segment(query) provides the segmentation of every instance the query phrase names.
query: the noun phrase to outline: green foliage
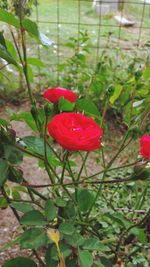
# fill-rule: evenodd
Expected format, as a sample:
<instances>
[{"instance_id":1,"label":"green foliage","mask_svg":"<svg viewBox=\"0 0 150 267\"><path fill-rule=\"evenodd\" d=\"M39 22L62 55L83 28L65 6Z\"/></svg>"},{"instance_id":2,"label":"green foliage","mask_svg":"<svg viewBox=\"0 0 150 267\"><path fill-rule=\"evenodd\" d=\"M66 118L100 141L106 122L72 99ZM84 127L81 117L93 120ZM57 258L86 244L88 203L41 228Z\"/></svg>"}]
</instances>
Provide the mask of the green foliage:
<instances>
[{"instance_id":1,"label":"green foliage","mask_svg":"<svg viewBox=\"0 0 150 267\"><path fill-rule=\"evenodd\" d=\"M91 254L87 251L80 251L79 249L79 256L80 262L82 267L91 267L93 263L93 258Z\"/></svg>"},{"instance_id":2,"label":"green foliage","mask_svg":"<svg viewBox=\"0 0 150 267\"><path fill-rule=\"evenodd\" d=\"M7 161L6 161L2 159L0 159L0 167L1 173L0 182L0 186L1 188L7 179L8 173L8 169L9 167Z\"/></svg>"},{"instance_id":3,"label":"green foliage","mask_svg":"<svg viewBox=\"0 0 150 267\"><path fill-rule=\"evenodd\" d=\"M84 111L88 115L93 116L91 115L98 116L99 118L100 114L100 113L97 107L92 100L85 99L82 99L78 100L76 105L77 107L80 111Z\"/></svg>"},{"instance_id":4,"label":"green foliage","mask_svg":"<svg viewBox=\"0 0 150 267\"><path fill-rule=\"evenodd\" d=\"M58 103L58 107L60 111L73 111L75 104L70 102L70 101L67 100L61 97Z\"/></svg>"},{"instance_id":5,"label":"green foliage","mask_svg":"<svg viewBox=\"0 0 150 267\"><path fill-rule=\"evenodd\" d=\"M46 201L45 206L45 215L48 221L50 221L54 219L57 215L57 211L55 206L52 200L51 201L50 199Z\"/></svg>"},{"instance_id":6,"label":"green foliage","mask_svg":"<svg viewBox=\"0 0 150 267\"><path fill-rule=\"evenodd\" d=\"M41 226L46 224L46 222L42 213L37 210L35 210L31 211L33 210L26 212L21 218L20 223L24 225L30 225Z\"/></svg>"},{"instance_id":7,"label":"green foliage","mask_svg":"<svg viewBox=\"0 0 150 267\"><path fill-rule=\"evenodd\" d=\"M17 28L19 28L19 19L17 18L11 13L3 9L0 9L0 21L6 22L8 24L13 26Z\"/></svg>"},{"instance_id":8,"label":"green foliage","mask_svg":"<svg viewBox=\"0 0 150 267\"><path fill-rule=\"evenodd\" d=\"M69 222L60 224L59 230L61 231L59 232L65 233L63 234L69 235L73 234L75 230L73 223L74 222L67 223Z\"/></svg>"},{"instance_id":9,"label":"green foliage","mask_svg":"<svg viewBox=\"0 0 150 267\"><path fill-rule=\"evenodd\" d=\"M91 206L94 200L94 197L93 192L92 194L89 190L85 189L79 189L78 192L78 197L77 195L79 208L82 212L87 212Z\"/></svg>"},{"instance_id":10,"label":"green foliage","mask_svg":"<svg viewBox=\"0 0 150 267\"><path fill-rule=\"evenodd\" d=\"M33 229L29 229L24 232L21 237L20 241L20 245L22 249L36 249L43 246L47 244L47 237L45 232L44 231L44 230L36 228L31 228Z\"/></svg>"},{"instance_id":11,"label":"green foliage","mask_svg":"<svg viewBox=\"0 0 150 267\"><path fill-rule=\"evenodd\" d=\"M2 267L24 267L28 266L33 267L37 267L36 263L33 261L27 258L23 257L19 257L15 258L6 262L3 266L2 264Z\"/></svg>"},{"instance_id":12,"label":"green foliage","mask_svg":"<svg viewBox=\"0 0 150 267\"><path fill-rule=\"evenodd\" d=\"M33 210L34 209L32 205L28 203L20 202L12 202L11 206L17 210L23 213L25 213Z\"/></svg>"}]
</instances>

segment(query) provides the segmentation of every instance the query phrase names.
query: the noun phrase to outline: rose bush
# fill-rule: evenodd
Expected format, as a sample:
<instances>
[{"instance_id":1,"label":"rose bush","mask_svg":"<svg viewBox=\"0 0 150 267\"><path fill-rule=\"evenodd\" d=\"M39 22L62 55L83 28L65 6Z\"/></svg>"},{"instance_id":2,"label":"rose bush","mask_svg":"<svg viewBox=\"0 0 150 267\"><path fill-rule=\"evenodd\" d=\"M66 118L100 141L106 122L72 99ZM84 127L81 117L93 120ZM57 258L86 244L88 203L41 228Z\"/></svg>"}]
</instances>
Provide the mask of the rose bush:
<instances>
[{"instance_id":1,"label":"rose bush","mask_svg":"<svg viewBox=\"0 0 150 267\"><path fill-rule=\"evenodd\" d=\"M58 100L62 97L63 97L67 100L68 100L73 103L74 102L76 101L77 97L77 95L73 92L65 88L48 88L48 89L44 91L43 96L44 98L48 100L52 103L54 103L58 102Z\"/></svg>"},{"instance_id":2,"label":"rose bush","mask_svg":"<svg viewBox=\"0 0 150 267\"><path fill-rule=\"evenodd\" d=\"M149 188L149 136L141 136L141 154L144 158L138 156L139 148L135 146L134 139L148 132L149 106L149 101L139 101L140 92L144 83L143 77L141 82L139 77L144 75L149 81L149 69L144 74L137 72L133 76L129 75L128 79L124 84L132 87L122 86L122 80L119 71L119 79L115 87L110 88L111 82L106 77L114 79L114 75L111 76L105 61L105 76L98 72L92 81L97 100L100 101L101 85L104 84L104 106L99 102L94 102L90 93L90 100L87 93L88 85L84 86L84 81L87 81L87 74L81 85L86 91L86 98L82 92L81 97L74 105L77 95L64 88L52 88L45 91L43 97L56 105L37 103L32 85L31 72L29 62L35 63L34 58L28 61L26 41L30 35L41 43L41 36L35 23L27 19L23 20L21 13L19 19L6 11L0 10L0 20L8 23L14 42L14 50L0 33L0 45L1 56L10 64L14 64L24 76L31 106L30 111L17 113L9 109L9 120L0 117L0 207L4 209L9 207L18 221L20 231L16 230L10 241L0 247L0 253L16 244L22 249L29 249L34 255L33 260L23 257L16 257L4 263L5 259L2 254L2 267L53 267L88 267L125 266L129 267L138 266L149 267L149 248L148 244L149 238L150 197ZM109 127L109 121L106 117L106 112L109 107L109 102L113 105L118 98L124 89L128 96L122 95L122 104L125 108L121 124L126 123L122 134L118 134L118 130ZM12 120L17 121L23 121L31 128L30 135L26 137L24 132L18 136L18 131L12 130ZM78 84L78 74L84 65L84 56L75 50L76 61L75 84ZM102 128L90 117L95 118L105 131L105 145L101 149L90 155L79 150L92 151L101 147ZM21 45L16 44L14 28L19 32L21 39ZM54 138L65 150L58 148L52 141L50 136ZM71 73L69 83L74 88ZM13 56L12 50L17 52L19 57ZM85 113L88 117L80 113L73 113L78 110ZM32 179L34 170L38 179ZM22 164L23 159L28 156L30 158ZM114 120L110 124L120 125ZM79 64L78 59L83 60L83 64ZM43 173L39 173L39 167L43 169ZM71 111L71 113L59 113L64 111ZM68 153L68 151L75 151L75 153ZM104 65L97 69L102 70ZM4 212L1 216L4 220ZM134 95L137 90L138 96ZM47 135L47 128L50 135ZM57 106L57 101L61 99ZM34 168L30 168L34 164Z\"/></svg>"},{"instance_id":3,"label":"rose bush","mask_svg":"<svg viewBox=\"0 0 150 267\"><path fill-rule=\"evenodd\" d=\"M149 135L145 135L141 137L140 142L140 152L143 157L147 159L150 158L150 137Z\"/></svg>"},{"instance_id":4,"label":"rose bush","mask_svg":"<svg viewBox=\"0 0 150 267\"><path fill-rule=\"evenodd\" d=\"M89 118L84 115L79 113L75 113L71 112L72 113L62 113L55 116L48 125L48 131L51 136L65 149L73 151L81 150L84 151L91 151L100 148L101 142L100 144L100 139L102 136L102 130L96 122L90 118Z\"/></svg>"}]
</instances>

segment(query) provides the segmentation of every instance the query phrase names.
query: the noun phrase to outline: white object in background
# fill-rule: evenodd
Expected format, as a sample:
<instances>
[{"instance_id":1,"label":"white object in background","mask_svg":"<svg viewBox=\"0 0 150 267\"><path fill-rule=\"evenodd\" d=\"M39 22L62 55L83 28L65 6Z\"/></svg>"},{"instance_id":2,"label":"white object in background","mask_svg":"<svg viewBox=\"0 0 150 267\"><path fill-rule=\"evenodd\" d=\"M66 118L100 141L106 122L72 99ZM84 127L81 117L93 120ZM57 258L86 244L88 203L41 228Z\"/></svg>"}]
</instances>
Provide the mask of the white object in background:
<instances>
[{"instance_id":1,"label":"white object in background","mask_svg":"<svg viewBox=\"0 0 150 267\"><path fill-rule=\"evenodd\" d=\"M127 19L126 18L121 16L122 15L117 15L113 17L120 23L120 25L128 27L131 26L132 26L136 23L133 21L131 21Z\"/></svg>"}]
</instances>

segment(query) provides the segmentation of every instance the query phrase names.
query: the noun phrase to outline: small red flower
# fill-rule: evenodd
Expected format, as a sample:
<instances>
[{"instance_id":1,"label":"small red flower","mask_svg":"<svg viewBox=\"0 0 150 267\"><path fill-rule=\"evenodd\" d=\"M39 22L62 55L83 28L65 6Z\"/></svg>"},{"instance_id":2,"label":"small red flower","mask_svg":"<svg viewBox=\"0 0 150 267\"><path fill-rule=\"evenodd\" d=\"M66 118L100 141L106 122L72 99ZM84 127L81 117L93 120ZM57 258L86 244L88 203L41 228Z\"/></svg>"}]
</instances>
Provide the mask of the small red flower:
<instances>
[{"instance_id":1,"label":"small red flower","mask_svg":"<svg viewBox=\"0 0 150 267\"><path fill-rule=\"evenodd\" d=\"M117 260L117 265L121 267L122 265L122 260L123 259L119 258Z\"/></svg>"},{"instance_id":2,"label":"small red flower","mask_svg":"<svg viewBox=\"0 0 150 267\"><path fill-rule=\"evenodd\" d=\"M67 100L68 100L73 103L74 102L76 101L77 97L77 95L71 91L67 89L63 88L49 88L43 93L43 97L53 103L55 103L62 97L63 97Z\"/></svg>"},{"instance_id":3,"label":"small red flower","mask_svg":"<svg viewBox=\"0 0 150 267\"><path fill-rule=\"evenodd\" d=\"M149 135L145 135L141 137L140 140L140 151L141 155L145 158L150 158L150 137Z\"/></svg>"},{"instance_id":4,"label":"small red flower","mask_svg":"<svg viewBox=\"0 0 150 267\"><path fill-rule=\"evenodd\" d=\"M72 151L82 150L83 151L91 151L95 150L99 148L101 144L100 139L102 135L102 130L96 122L90 118L85 116L79 113L75 113L71 112L73 113L62 113L57 115L53 117L50 123L48 123L48 131L51 136L65 149Z\"/></svg>"}]
</instances>

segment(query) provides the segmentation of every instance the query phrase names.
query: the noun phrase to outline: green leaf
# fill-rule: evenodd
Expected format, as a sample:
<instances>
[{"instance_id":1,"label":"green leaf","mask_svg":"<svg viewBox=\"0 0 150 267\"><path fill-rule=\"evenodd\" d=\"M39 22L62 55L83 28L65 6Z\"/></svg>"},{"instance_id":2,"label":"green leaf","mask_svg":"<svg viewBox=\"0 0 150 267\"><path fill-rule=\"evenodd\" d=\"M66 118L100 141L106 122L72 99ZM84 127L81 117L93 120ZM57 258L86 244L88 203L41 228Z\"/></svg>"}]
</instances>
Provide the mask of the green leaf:
<instances>
[{"instance_id":1,"label":"green leaf","mask_svg":"<svg viewBox=\"0 0 150 267\"><path fill-rule=\"evenodd\" d=\"M27 148L31 150L31 151L44 156L45 155L44 140L42 138L34 136L27 136L23 138L22 139L25 144L26 144ZM49 147L47 147L47 153L48 157L51 157L52 153Z\"/></svg>"},{"instance_id":2,"label":"green leaf","mask_svg":"<svg viewBox=\"0 0 150 267\"><path fill-rule=\"evenodd\" d=\"M0 186L1 188L6 181L8 177L8 171L9 167L7 161L6 161L2 159L0 159Z\"/></svg>"},{"instance_id":3,"label":"green leaf","mask_svg":"<svg viewBox=\"0 0 150 267\"><path fill-rule=\"evenodd\" d=\"M8 204L5 198L4 197L0 197L0 208L7 208L8 206Z\"/></svg>"},{"instance_id":4,"label":"green leaf","mask_svg":"<svg viewBox=\"0 0 150 267\"><path fill-rule=\"evenodd\" d=\"M56 267L58 264L58 259L57 261L52 259L52 249L53 245L50 245L47 250L45 256L46 267Z\"/></svg>"},{"instance_id":5,"label":"green leaf","mask_svg":"<svg viewBox=\"0 0 150 267\"><path fill-rule=\"evenodd\" d=\"M131 222L126 219L125 216L124 217L121 213L117 212L113 214L107 213L109 214L105 214L105 216L111 219L112 221L117 223L125 228L126 228L130 227L131 223Z\"/></svg>"},{"instance_id":6,"label":"green leaf","mask_svg":"<svg viewBox=\"0 0 150 267\"><path fill-rule=\"evenodd\" d=\"M52 45L52 41L45 35L42 33L40 33L38 27L36 23L27 18L25 18L24 20L23 18L22 24L24 29L34 38L40 43L44 46L50 46Z\"/></svg>"},{"instance_id":7,"label":"green leaf","mask_svg":"<svg viewBox=\"0 0 150 267\"><path fill-rule=\"evenodd\" d=\"M36 58L28 58L28 64L38 67L44 67L44 64L40 59Z\"/></svg>"},{"instance_id":8,"label":"green leaf","mask_svg":"<svg viewBox=\"0 0 150 267\"><path fill-rule=\"evenodd\" d=\"M57 200L55 202L56 206L61 207L65 207L67 203L63 198L59 197L55 199Z\"/></svg>"},{"instance_id":9,"label":"green leaf","mask_svg":"<svg viewBox=\"0 0 150 267\"><path fill-rule=\"evenodd\" d=\"M10 260L3 264L2 267L28 267L26 266L31 267L38 267L36 263L28 258L22 257L17 257L15 258Z\"/></svg>"},{"instance_id":10,"label":"green leaf","mask_svg":"<svg viewBox=\"0 0 150 267\"><path fill-rule=\"evenodd\" d=\"M65 238L66 241L67 239L67 244L68 242L71 246L76 247L82 246L85 241L85 240L82 236L82 235L77 232L74 232L73 235L67 235L63 238Z\"/></svg>"},{"instance_id":11,"label":"green leaf","mask_svg":"<svg viewBox=\"0 0 150 267\"><path fill-rule=\"evenodd\" d=\"M130 102L124 107L123 116L123 120L126 125L127 123L127 126L130 126L130 123L132 115L131 113L132 107L132 103Z\"/></svg>"},{"instance_id":12,"label":"green leaf","mask_svg":"<svg viewBox=\"0 0 150 267\"><path fill-rule=\"evenodd\" d=\"M43 246L47 244L47 238L46 234L43 229L34 228L32 229L27 230L22 234L20 242L21 248L22 249L36 249Z\"/></svg>"},{"instance_id":13,"label":"green leaf","mask_svg":"<svg viewBox=\"0 0 150 267\"><path fill-rule=\"evenodd\" d=\"M91 254L87 251L83 251L79 250L79 258L81 265L81 267L91 267L93 263L93 258Z\"/></svg>"},{"instance_id":14,"label":"green leaf","mask_svg":"<svg viewBox=\"0 0 150 267\"><path fill-rule=\"evenodd\" d=\"M78 201L79 209L83 212L87 212L91 206L93 202L94 198L94 196L91 192L86 189L79 189L78 192Z\"/></svg>"},{"instance_id":15,"label":"green leaf","mask_svg":"<svg viewBox=\"0 0 150 267\"><path fill-rule=\"evenodd\" d=\"M34 77L33 72L31 66L28 65L28 77L30 82L32 83L34 81Z\"/></svg>"},{"instance_id":16,"label":"green leaf","mask_svg":"<svg viewBox=\"0 0 150 267\"><path fill-rule=\"evenodd\" d=\"M138 170L133 173L131 178L134 180L145 180L150 179L150 167L146 168L142 168Z\"/></svg>"},{"instance_id":17,"label":"green leaf","mask_svg":"<svg viewBox=\"0 0 150 267\"><path fill-rule=\"evenodd\" d=\"M145 68L145 70L143 71L143 75L144 79L149 79L150 77L150 68L149 67Z\"/></svg>"},{"instance_id":18,"label":"green leaf","mask_svg":"<svg viewBox=\"0 0 150 267\"><path fill-rule=\"evenodd\" d=\"M1 31L0 34L0 44L7 49L6 42L5 37L4 39L3 31Z\"/></svg>"},{"instance_id":19,"label":"green leaf","mask_svg":"<svg viewBox=\"0 0 150 267\"><path fill-rule=\"evenodd\" d=\"M74 108L75 104L70 102L71 101L69 101L65 99L63 98L65 97L61 97L59 100L58 105L60 111L72 111Z\"/></svg>"},{"instance_id":20,"label":"green leaf","mask_svg":"<svg viewBox=\"0 0 150 267\"><path fill-rule=\"evenodd\" d=\"M102 263L104 267L112 267L115 266L111 264L113 263L109 262L111 261L106 258L107 257L101 256L100 261L101 259L101 263Z\"/></svg>"},{"instance_id":21,"label":"green leaf","mask_svg":"<svg viewBox=\"0 0 150 267\"><path fill-rule=\"evenodd\" d=\"M14 146L9 144L6 144L2 147L4 147L4 153L5 157L9 162L13 164L17 164L21 162L23 159L23 153L20 151Z\"/></svg>"},{"instance_id":22,"label":"green leaf","mask_svg":"<svg viewBox=\"0 0 150 267\"><path fill-rule=\"evenodd\" d=\"M43 156L45 155L45 153L44 140L42 138L34 136L27 136L21 139L23 140L23 141L26 145L29 151L30 150L32 152L36 153ZM49 146L47 146L47 152L48 160L50 164L56 167L57 166L61 166L61 162L57 160L55 156L52 152ZM44 167L43 164L42 165L40 161L40 166L43 167Z\"/></svg>"},{"instance_id":23,"label":"green leaf","mask_svg":"<svg viewBox=\"0 0 150 267\"><path fill-rule=\"evenodd\" d=\"M23 181L23 176L22 171L17 169L13 167L9 167L9 171L8 178L11 182L20 183Z\"/></svg>"},{"instance_id":24,"label":"green leaf","mask_svg":"<svg viewBox=\"0 0 150 267\"><path fill-rule=\"evenodd\" d=\"M60 223L59 230L59 231L67 235L70 235L74 233L75 229L73 223L62 223L61 225Z\"/></svg>"},{"instance_id":25,"label":"green leaf","mask_svg":"<svg viewBox=\"0 0 150 267\"><path fill-rule=\"evenodd\" d=\"M77 100L76 105L76 106L79 110L84 111L92 115L95 115L100 117L100 113L97 107L94 103L93 101L85 99L80 99L82 100Z\"/></svg>"},{"instance_id":26,"label":"green leaf","mask_svg":"<svg viewBox=\"0 0 150 267\"><path fill-rule=\"evenodd\" d=\"M34 131L38 130L37 129L36 124L35 126L35 122L30 112L22 112L18 114L17 114L9 109L9 110L7 109L8 112L10 116L10 119L16 121L25 121L30 128Z\"/></svg>"},{"instance_id":27,"label":"green leaf","mask_svg":"<svg viewBox=\"0 0 150 267\"><path fill-rule=\"evenodd\" d=\"M34 209L31 204L27 203L19 202L13 202L12 201L11 206L17 210L22 212L23 213L24 213L34 210Z\"/></svg>"},{"instance_id":28,"label":"green leaf","mask_svg":"<svg viewBox=\"0 0 150 267\"><path fill-rule=\"evenodd\" d=\"M6 127L7 125L8 127L8 122L5 120L1 118L0 119L0 126Z\"/></svg>"},{"instance_id":29,"label":"green leaf","mask_svg":"<svg viewBox=\"0 0 150 267\"><path fill-rule=\"evenodd\" d=\"M68 201L66 206L63 210L64 214L63 214L65 218L74 218L76 214L76 211L74 205L71 201Z\"/></svg>"},{"instance_id":30,"label":"green leaf","mask_svg":"<svg viewBox=\"0 0 150 267\"><path fill-rule=\"evenodd\" d=\"M5 47L0 44L0 58L2 58L8 62L10 64L12 64L18 66L17 62L15 60L8 51Z\"/></svg>"},{"instance_id":31,"label":"green leaf","mask_svg":"<svg viewBox=\"0 0 150 267\"><path fill-rule=\"evenodd\" d=\"M119 85L116 85L113 95L111 96L109 100L112 105L114 104L114 103L119 97L121 93L123 88L122 85L118 84Z\"/></svg>"},{"instance_id":32,"label":"green leaf","mask_svg":"<svg viewBox=\"0 0 150 267\"><path fill-rule=\"evenodd\" d=\"M32 210L34 211L30 211L24 214L21 218L20 223L24 225L35 225L39 226L47 224L46 223L44 217L42 213L36 210Z\"/></svg>"},{"instance_id":33,"label":"green leaf","mask_svg":"<svg viewBox=\"0 0 150 267\"><path fill-rule=\"evenodd\" d=\"M90 250L105 251L109 251L110 249L108 247L101 243L100 242L98 239L94 238L88 238L90 239L86 239L82 246L83 246L83 249Z\"/></svg>"},{"instance_id":34,"label":"green leaf","mask_svg":"<svg viewBox=\"0 0 150 267\"><path fill-rule=\"evenodd\" d=\"M146 244L147 244L147 237L145 232L144 229L138 228L139 227L135 227L131 229L130 232L131 233L136 236L141 243Z\"/></svg>"},{"instance_id":35,"label":"green leaf","mask_svg":"<svg viewBox=\"0 0 150 267\"><path fill-rule=\"evenodd\" d=\"M47 220L51 221L52 220L56 217L56 207L54 205L53 201L49 199L48 199L45 204L45 215L47 219Z\"/></svg>"},{"instance_id":36,"label":"green leaf","mask_svg":"<svg viewBox=\"0 0 150 267\"><path fill-rule=\"evenodd\" d=\"M8 24L13 26L17 28L19 28L20 25L19 20L18 18L17 18L11 13L3 9L0 9L0 21L2 21L8 23Z\"/></svg>"},{"instance_id":37,"label":"green leaf","mask_svg":"<svg viewBox=\"0 0 150 267\"><path fill-rule=\"evenodd\" d=\"M101 94L103 90L103 86L101 84L98 80L96 80L92 82L91 87L91 91L93 91L96 96L99 97Z\"/></svg>"},{"instance_id":38,"label":"green leaf","mask_svg":"<svg viewBox=\"0 0 150 267\"><path fill-rule=\"evenodd\" d=\"M32 34L32 36L39 40L39 32L37 24L29 19L25 18L26 19L23 19L22 23L23 27L28 33Z\"/></svg>"},{"instance_id":39,"label":"green leaf","mask_svg":"<svg viewBox=\"0 0 150 267\"><path fill-rule=\"evenodd\" d=\"M8 40L5 40L8 52L9 52L12 57L16 60L17 60L17 53L15 48L12 42Z\"/></svg>"}]
</instances>

